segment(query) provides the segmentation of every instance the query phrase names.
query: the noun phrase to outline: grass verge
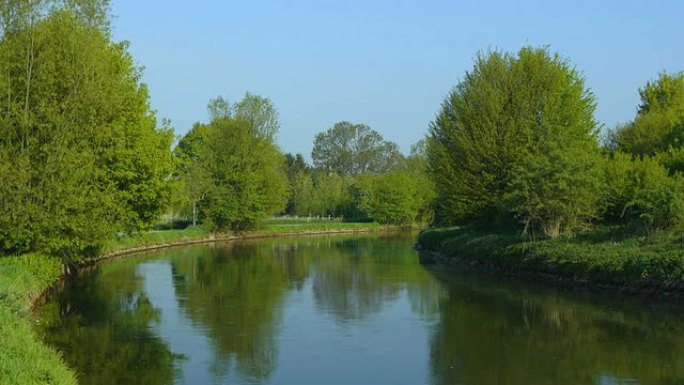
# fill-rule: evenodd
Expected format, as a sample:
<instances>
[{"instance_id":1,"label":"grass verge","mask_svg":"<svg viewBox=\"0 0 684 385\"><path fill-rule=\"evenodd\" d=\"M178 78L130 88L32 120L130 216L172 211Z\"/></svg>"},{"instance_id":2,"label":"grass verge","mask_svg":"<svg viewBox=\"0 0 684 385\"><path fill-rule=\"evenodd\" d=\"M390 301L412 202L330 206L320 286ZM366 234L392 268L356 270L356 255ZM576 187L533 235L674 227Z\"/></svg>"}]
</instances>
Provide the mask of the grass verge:
<instances>
[{"instance_id":1,"label":"grass verge","mask_svg":"<svg viewBox=\"0 0 684 385\"><path fill-rule=\"evenodd\" d=\"M76 384L75 374L66 367L59 353L45 345L32 329L31 306L34 300L60 279L61 265L57 259L38 254L31 254L18 257L0 257L0 385L31 384Z\"/></svg>"},{"instance_id":2,"label":"grass verge","mask_svg":"<svg viewBox=\"0 0 684 385\"><path fill-rule=\"evenodd\" d=\"M255 234L272 235L298 233L323 232L346 231L364 231L379 230L384 227L375 222L349 222L322 220L310 219L312 220L302 219L272 219L267 221L252 233Z\"/></svg>"},{"instance_id":3,"label":"grass verge","mask_svg":"<svg viewBox=\"0 0 684 385\"><path fill-rule=\"evenodd\" d=\"M106 255L120 251L167 244L195 241L209 238L212 234L207 230L199 226L191 226L184 229L164 230L157 230L141 233L123 235L114 237L105 242L101 251L100 255Z\"/></svg>"},{"instance_id":4,"label":"grass verge","mask_svg":"<svg viewBox=\"0 0 684 385\"><path fill-rule=\"evenodd\" d=\"M611 285L628 286L634 289L645 289L684 292L684 240L679 232L664 232L648 235L633 234L620 227L605 227L571 238L531 240L515 234L499 234L482 232L468 228L454 228L426 230L419 235L418 244L423 250L438 251L444 258L463 260L493 267L504 272L523 272L543 275L544 274Z\"/></svg>"}]
</instances>

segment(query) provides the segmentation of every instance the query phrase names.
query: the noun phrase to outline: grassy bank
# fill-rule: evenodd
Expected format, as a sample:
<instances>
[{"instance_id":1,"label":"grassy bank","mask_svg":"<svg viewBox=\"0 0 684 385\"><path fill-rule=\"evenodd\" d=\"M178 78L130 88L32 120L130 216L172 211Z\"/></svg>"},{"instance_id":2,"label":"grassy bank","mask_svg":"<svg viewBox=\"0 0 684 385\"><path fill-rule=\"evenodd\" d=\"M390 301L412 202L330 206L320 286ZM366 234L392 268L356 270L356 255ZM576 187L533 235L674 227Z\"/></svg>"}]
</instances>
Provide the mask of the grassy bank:
<instances>
[{"instance_id":1,"label":"grassy bank","mask_svg":"<svg viewBox=\"0 0 684 385\"><path fill-rule=\"evenodd\" d=\"M238 234L214 234L199 226L190 226L184 229L157 230L141 233L125 235L114 237L105 243L100 254L104 256L124 251L169 244L179 244L212 239L229 239L233 238L287 235L296 234L321 233L331 232L379 231L385 229L395 229L391 226L383 226L373 222L348 222L310 219L276 219L266 221L257 228L251 231Z\"/></svg>"},{"instance_id":2,"label":"grassy bank","mask_svg":"<svg viewBox=\"0 0 684 385\"><path fill-rule=\"evenodd\" d=\"M272 219L267 221L259 228L252 233L257 234L271 235L298 233L321 232L350 231L370 231L383 229L384 227L375 222L348 222L310 219L312 220L302 219Z\"/></svg>"},{"instance_id":3,"label":"grassy bank","mask_svg":"<svg viewBox=\"0 0 684 385\"><path fill-rule=\"evenodd\" d=\"M32 329L32 321L31 306L34 300L60 279L61 265L57 259L37 254L0 258L0 385L31 384L76 384L76 377L66 366L57 352L45 345Z\"/></svg>"},{"instance_id":4,"label":"grassy bank","mask_svg":"<svg viewBox=\"0 0 684 385\"><path fill-rule=\"evenodd\" d=\"M514 234L499 234L482 232L468 228L454 228L427 230L419 235L418 244L422 250L438 252L447 262L463 261L488 267L507 273L531 273L615 286L630 290L646 292L675 291L684 293L684 241L680 232L663 232L649 235L635 234L621 227L605 227L571 238L533 240Z\"/></svg>"},{"instance_id":5,"label":"grassy bank","mask_svg":"<svg viewBox=\"0 0 684 385\"><path fill-rule=\"evenodd\" d=\"M0 385L33 384L77 384L75 374L64 364L59 353L44 344L31 328L32 323L37 321L32 319L31 308L35 300L61 279L62 266L59 259L37 254L30 254L17 257L0 257ZM228 238L230 235L216 235L198 226L182 229L158 230L135 234L116 236L105 243L99 255L104 256L126 251L156 246L187 243L215 238ZM373 223L358 223L322 220L290 219L274 219L265 222L260 228L240 236L274 236L288 234L297 234L356 231L378 231L391 228Z\"/></svg>"},{"instance_id":6,"label":"grassy bank","mask_svg":"<svg viewBox=\"0 0 684 385\"><path fill-rule=\"evenodd\" d=\"M100 254L107 255L121 251L168 244L197 241L210 238L213 234L200 226L190 226L184 229L156 230L142 233L130 234L113 237L104 244Z\"/></svg>"}]
</instances>

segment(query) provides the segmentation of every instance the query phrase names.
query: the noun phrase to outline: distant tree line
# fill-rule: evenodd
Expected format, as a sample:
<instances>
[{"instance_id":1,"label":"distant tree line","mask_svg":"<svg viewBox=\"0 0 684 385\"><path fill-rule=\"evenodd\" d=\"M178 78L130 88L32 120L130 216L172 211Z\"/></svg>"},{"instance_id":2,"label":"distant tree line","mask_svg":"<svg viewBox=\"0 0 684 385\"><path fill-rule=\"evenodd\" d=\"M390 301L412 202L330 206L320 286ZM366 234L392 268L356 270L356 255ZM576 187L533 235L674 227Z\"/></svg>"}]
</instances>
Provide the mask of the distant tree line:
<instances>
[{"instance_id":1,"label":"distant tree line","mask_svg":"<svg viewBox=\"0 0 684 385\"><path fill-rule=\"evenodd\" d=\"M313 165L309 165L302 154L281 154L274 141L279 127L276 110L268 98L247 94L243 100L232 105L219 98L209 102L210 124L196 124L190 132L181 139L175 151L178 166L175 174L179 193L176 203L176 211L217 231L241 231L253 228L267 217L280 214L305 217L329 217L404 225L410 225L417 221L427 221L431 218L433 190L425 172L426 160L423 146L416 147L408 157L403 157L395 143L384 140L380 134L366 125L341 122L316 136L312 153ZM251 116L240 113L244 105L250 105L262 121L270 122L267 132Z\"/></svg>"},{"instance_id":2,"label":"distant tree line","mask_svg":"<svg viewBox=\"0 0 684 385\"><path fill-rule=\"evenodd\" d=\"M604 144L600 144L600 127L594 116L596 101L581 75L567 60L545 48L526 47L514 54L495 51L478 55L473 68L445 99L440 111L430 127L427 143L428 173L436 187L435 221L438 225L475 224L493 227L516 228L527 233L540 233L552 238L575 233L597 223L620 224L650 232L682 225L684 218L684 186L682 175L684 168L684 74L662 74L639 91L641 102L635 119L610 131Z\"/></svg>"}]
</instances>

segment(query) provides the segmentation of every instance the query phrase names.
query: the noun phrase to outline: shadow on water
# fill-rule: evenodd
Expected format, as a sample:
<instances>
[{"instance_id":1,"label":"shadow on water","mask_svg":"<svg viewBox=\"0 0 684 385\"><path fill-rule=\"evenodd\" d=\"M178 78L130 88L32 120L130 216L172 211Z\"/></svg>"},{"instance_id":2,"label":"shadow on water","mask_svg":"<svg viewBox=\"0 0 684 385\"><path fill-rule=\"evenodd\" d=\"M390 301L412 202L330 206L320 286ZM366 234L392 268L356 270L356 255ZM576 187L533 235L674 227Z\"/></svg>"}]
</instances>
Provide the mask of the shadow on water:
<instances>
[{"instance_id":1,"label":"shadow on water","mask_svg":"<svg viewBox=\"0 0 684 385\"><path fill-rule=\"evenodd\" d=\"M358 236L284 239L210 245L163 251L104 264L74 281L39 309L40 329L46 341L62 350L66 361L79 372L81 384L217 384L391 383L396 384L615 384L620 383L665 384L684 383L684 313L679 306L659 306L627 299L576 292L560 292L548 286L419 265L411 236Z\"/></svg>"},{"instance_id":2,"label":"shadow on water","mask_svg":"<svg viewBox=\"0 0 684 385\"><path fill-rule=\"evenodd\" d=\"M432 274L444 284L448 293L440 302L440 321L432 336L431 351L433 384L684 384L684 310L681 306L652 304L633 298L623 298L583 292L560 292L546 285L521 282L515 279L475 276L436 267L428 267Z\"/></svg>"},{"instance_id":3,"label":"shadow on water","mask_svg":"<svg viewBox=\"0 0 684 385\"><path fill-rule=\"evenodd\" d=\"M59 348L67 362L78 371L79 384L119 384L128 383L167 384L172 383L174 376L174 362L183 358L172 353L165 342L159 338L150 330L150 326L159 322L161 314L152 305L148 296L143 289L142 281L133 274L135 264L115 264L112 268L85 275L76 280L69 282L68 287L40 308L38 316L41 321L41 332L48 343ZM108 285L96 284L105 279Z\"/></svg>"}]
</instances>

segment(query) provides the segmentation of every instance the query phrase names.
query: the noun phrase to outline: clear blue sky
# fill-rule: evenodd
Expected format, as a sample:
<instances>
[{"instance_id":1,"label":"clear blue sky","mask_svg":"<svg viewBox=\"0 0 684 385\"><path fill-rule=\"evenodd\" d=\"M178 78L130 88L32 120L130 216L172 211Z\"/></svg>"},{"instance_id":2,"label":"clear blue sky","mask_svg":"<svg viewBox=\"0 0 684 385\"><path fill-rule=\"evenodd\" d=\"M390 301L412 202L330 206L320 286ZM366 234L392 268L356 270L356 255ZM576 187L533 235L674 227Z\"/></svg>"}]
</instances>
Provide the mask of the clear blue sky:
<instances>
[{"instance_id":1,"label":"clear blue sky","mask_svg":"<svg viewBox=\"0 0 684 385\"><path fill-rule=\"evenodd\" d=\"M185 134L195 121L206 121L206 103L218 94L237 102L247 91L271 98L280 114L281 126L278 142L285 152L300 152L309 158L314 135L342 120L367 124L407 152L411 144L423 137L444 96L470 68L477 51L492 49L514 51L525 45L546 46L566 57L584 74L587 82L598 98L597 118L608 127L633 118L638 101L637 89L662 71L684 71L684 2L677 0L643 1L621 0L551 1L482 1L264 0L224 1L215 0L112 0L114 38L131 41L131 51L139 65L145 66L144 79L150 89L153 107L161 118L170 118L177 134Z\"/></svg>"}]
</instances>

